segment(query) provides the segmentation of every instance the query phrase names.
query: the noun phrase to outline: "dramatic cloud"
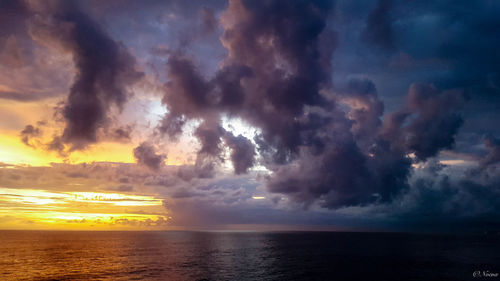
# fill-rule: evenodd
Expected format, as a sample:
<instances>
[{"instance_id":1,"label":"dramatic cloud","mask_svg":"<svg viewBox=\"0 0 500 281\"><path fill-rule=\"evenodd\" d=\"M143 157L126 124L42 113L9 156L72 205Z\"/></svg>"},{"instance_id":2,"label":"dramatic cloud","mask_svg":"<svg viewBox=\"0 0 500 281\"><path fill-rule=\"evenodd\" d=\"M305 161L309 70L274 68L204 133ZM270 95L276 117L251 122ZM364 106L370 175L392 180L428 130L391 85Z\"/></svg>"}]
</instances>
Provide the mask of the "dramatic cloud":
<instances>
[{"instance_id":1,"label":"dramatic cloud","mask_svg":"<svg viewBox=\"0 0 500 281\"><path fill-rule=\"evenodd\" d=\"M500 178L490 171L479 171L474 168L470 168L461 176L450 177L453 173L453 167L448 167L435 161L428 161L424 166L416 170L416 174L412 178L409 190L394 199L391 203L385 204L371 205L364 208L345 210L349 213L355 213L362 216L378 215L392 221L393 226L410 230L419 230L464 231L480 231L491 228L498 228L499 222L496 217L499 211Z\"/></svg>"},{"instance_id":2,"label":"dramatic cloud","mask_svg":"<svg viewBox=\"0 0 500 281\"><path fill-rule=\"evenodd\" d=\"M231 150L231 160L233 164L235 173L238 174L246 173L248 169L254 165L255 161L255 148L253 143L242 135L235 136L229 133L225 133L224 138L225 143Z\"/></svg>"},{"instance_id":3,"label":"dramatic cloud","mask_svg":"<svg viewBox=\"0 0 500 281\"><path fill-rule=\"evenodd\" d=\"M32 1L0 1L0 95L2 120L0 132L3 162L24 163L39 154L62 158L66 164L38 167L11 166L0 169L0 184L8 188L83 189L80 184L102 191L153 194L162 198L164 207L179 225L209 225L240 223L378 224L403 229L423 229L427 226L458 227L499 227L500 145L499 135L500 71L497 52L500 5L494 1L368 1L253 1L249 0L172 2L75 2L52 1L43 5ZM114 163L68 164L83 162L78 156L95 161L118 161ZM82 156L94 149L106 157ZM107 149L110 142L121 151ZM44 154L35 148L58 152ZM116 224L132 224L124 218Z\"/></svg>"},{"instance_id":4,"label":"dramatic cloud","mask_svg":"<svg viewBox=\"0 0 500 281\"><path fill-rule=\"evenodd\" d=\"M32 125L27 125L21 132L21 139L22 141L25 145L34 147L36 145L32 144L32 138L36 138L40 136L41 134L41 129Z\"/></svg>"},{"instance_id":5,"label":"dramatic cloud","mask_svg":"<svg viewBox=\"0 0 500 281\"><path fill-rule=\"evenodd\" d=\"M196 163L210 163L209 167L222 160L221 153L224 145L232 149L231 158L236 174L245 172L254 165L254 145L259 150L260 161L271 173L267 178L269 191L288 195L294 200L308 206L317 202L326 209L390 201L408 188L407 180L411 173L412 153L421 161L438 154L439 150L452 148L456 134L463 121L457 111L465 100L460 91L440 91L432 86L415 84L409 88L407 104L381 121L384 107L378 96L374 83L368 79L353 79L332 93L330 61L334 47L333 34L326 23L331 5L325 2L301 2L283 6L276 1L265 2L231 1L221 18L221 23L224 30L221 41L230 53L212 79L205 79L190 59L177 53L171 54L167 64L169 80L163 102L168 110L159 129L173 138L181 133L186 121L192 119L203 120L194 133L201 145ZM382 0L369 17L366 33L386 48L393 48L388 12L391 3ZM222 114L239 117L261 131L253 141L231 137L219 125ZM348 105L347 113L341 104Z\"/></svg>"},{"instance_id":6,"label":"dramatic cloud","mask_svg":"<svg viewBox=\"0 0 500 281\"><path fill-rule=\"evenodd\" d=\"M384 111L384 105L378 97L377 89L372 81L366 78L364 79L350 79L345 87L339 90L339 101L346 104L351 108L347 115L350 120L354 121L352 128L352 133L362 147L370 144L380 127L381 123L381 117Z\"/></svg>"},{"instance_id":7,"label":"dramatic cloud","mask_svg":"<svg viewBox=\"0 0 500 281\"><path fill-rule=\"evenodd\" d=\"M364 35L369 42L386 49L390 50L394 47L392 25L391 27L392 22L390 18L391 6L391 0L379 0L376 7L369 15L366 22L366 27Z\"/></svg>"},{"instance_id":8,"label":"dramatic cloud","mask_svg":"<svg viewBox=\"0 0 500 281\"><path fill-rule=\"evenodd\" d=\"M62 110L62 114L65 120L66 124L62 137L63 141L71 146L71 150L83 149L88 145L98 141L98 130L106 126L108 122L108 113L112 104L121 109L127 100L127 87L139 78L142 73L135 71L135 59L129 54L124 46L110 38L106 32L99 25L73 5L61 3L48 11L42 8L42 14L33 17L30 26L30 31L39 40L48 44L57 44L72 55L76 69L76 74L67 101Z\"/></svg>"},{"instance_id":9,"label":"dramatic cloud","mask_svg":"<svg viewBox=\"0 0 500 281\"><path fill-rule=\"evenodd\" d=\"M160 129L172 136L181 133L186 118L200 118L205 120L195 134L199 139L202 145L199 155L205 154L214 155L219 154L219 145L223 134L220 130L220 115L224 113L241 117L252 125L262 130L262 135L266 143L272 143L275 158L284 160L291 153L296 152L301 142L301 131L307 131L309 125L298 119L304 115L304 105L319 106L324 99L319 93L320 87L329 83L329 60L333 47L327 38L321 40L320 35L325 28L328 11L331 5L323 2L299 3L295 5L283 6L277 2L259 3L231 1L227 11L222 15L222 24L225 30L221 39L224 45L229 51L229 56L224 62L224 66L208 81L198 72L191 61L176 54L170 56L168 63L168 80L164 101L169 112L164 118ZM296 24L303 27L299 29L293 28ZM327 42L321 46L320 41Z\"/></svg>"},{"instance_id":10,"label":"dramatic cloud","mask_svg":"<svg viewBox=\"0 0 500 281\"><path fill-rule=\"evenodd\" d=\"M160 169L164 164L164 160L168 157L164 154L157 154L154 147L150 144L144 142L134 149L133 154L136 159L138 164L143 165L151 169L156 170Z\"/></svg>"},{"instance_id":11,"label":"dramatic cloud","mask_svg":"<svg viewBox=\"0 0 500 281\"><path fill-rule=\"evenodd\" d=\"M454 143L454 138L463 122L461 116L457 113L457 109L464 103L464 98L463 94L460 90L440 92L432 85L415 84L410 87L408 95L407 107L388 116L384 125L384 136L396 145L403 147L406 151L414 153L420 161L436 155L439 150L446 148L450 149Z\"/></svg>"}]
</instances>

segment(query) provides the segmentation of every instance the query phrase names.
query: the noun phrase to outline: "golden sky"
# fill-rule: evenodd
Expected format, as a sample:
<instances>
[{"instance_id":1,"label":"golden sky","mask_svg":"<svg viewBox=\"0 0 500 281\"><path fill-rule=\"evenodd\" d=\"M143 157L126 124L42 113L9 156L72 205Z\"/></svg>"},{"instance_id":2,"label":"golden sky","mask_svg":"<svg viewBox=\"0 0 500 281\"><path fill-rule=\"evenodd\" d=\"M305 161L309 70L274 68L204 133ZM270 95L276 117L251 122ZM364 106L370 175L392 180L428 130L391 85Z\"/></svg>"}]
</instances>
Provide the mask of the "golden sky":
<instances>
[{"instance_id":1,"label":"golden sky","mask_svg":"<svg viewBox=\"0 0 500 281\"><path fill-rule=\"evenodd\" d=\"M77 192L59 192L31 189L0 188L0 228L5 229L59 229L90 230L165 229L170 218L162 205L162 200L151 196L130 195L117 193Z\"/></svg>"},{"instance_id":2,"label":"golden sky","mask_svg":"<svg viewBox=\"0 0 500 281\"><path fill-rule=\"evenodd\" d=\"M103 141L90 146L86 149L72 152L65 155L44 149L44 144L48 143L53 135L62 129L62 125L51 119L58 100L47 100L46 103L32 102L4 101L0 105L0 185L0 229L61 229L84 230L120 230L143 229L169 229L170 215L162 204L163 196L151 191L144 192L133 190L122 192L118 190L110 191L104 186L104 192L98 187L104 184L114 184L106 179L93 180L88 178L83 182L51 181L41 184L38 180L22 179L16 181L17 177L26 177L26 174L10 176L9 173L25 168L47 168L46 178L54 177L52 171L54 163L71 166L83 163L105 162L110 163L135 163L133 150L137 145L136 141L123 142ZM26 124L35 124L40 120L46 120L41 133L35 140L30 140L30 146L23 142L20 133ZM174 149L170 149L169 157L164 161L168 166L187 162L186 154L181 151L177 154ZM71 190L76 186L79 191L64 191L64 185ZM17 182L12 184L10 177ZM136 191L143 195L135 195ZM88 177L92 177L90 172Z\"/></svg>"}]
</instances>

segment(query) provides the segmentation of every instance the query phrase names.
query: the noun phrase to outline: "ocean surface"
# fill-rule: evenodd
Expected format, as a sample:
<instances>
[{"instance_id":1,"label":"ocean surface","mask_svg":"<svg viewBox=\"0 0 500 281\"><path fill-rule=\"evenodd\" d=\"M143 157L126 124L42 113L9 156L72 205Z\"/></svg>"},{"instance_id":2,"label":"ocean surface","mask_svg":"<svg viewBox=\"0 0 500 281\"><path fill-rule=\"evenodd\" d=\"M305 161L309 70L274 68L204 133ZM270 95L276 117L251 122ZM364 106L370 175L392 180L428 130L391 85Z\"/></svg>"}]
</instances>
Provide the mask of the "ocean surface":
<instances>
[{"instance_id":1,"label":"ocean surface","mask_svg":"<svg viewBox=\"0 0 500 281\"><path fill-rule=\"evenodd\" d=\"M473 277L474 272L500 272L500 236L464 235L459 236L386 233L311 232L247 232L241 233L215 232L100 232L23 231L0 231L0 280L399 280L500 280L500 277Z\"/></svg>"}]
</instances>

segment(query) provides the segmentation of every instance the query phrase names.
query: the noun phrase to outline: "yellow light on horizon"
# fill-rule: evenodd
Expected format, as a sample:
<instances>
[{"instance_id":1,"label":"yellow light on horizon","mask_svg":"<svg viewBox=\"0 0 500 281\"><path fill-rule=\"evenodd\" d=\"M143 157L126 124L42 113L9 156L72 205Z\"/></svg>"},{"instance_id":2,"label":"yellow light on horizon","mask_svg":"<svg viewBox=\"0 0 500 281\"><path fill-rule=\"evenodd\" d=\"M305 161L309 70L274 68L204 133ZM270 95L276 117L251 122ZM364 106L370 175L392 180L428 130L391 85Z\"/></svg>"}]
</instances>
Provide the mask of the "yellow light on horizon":
<instances>
[{"instance_id":1,"label":"yellow light on horizon","mask_svg":"<svg viewBox=\"0 0 500 281\"><path fill-rule=\"evenodd\" d=\"M18 135L0 133L0 162L19 165L20 164L35 166L50 166L51 163L62 163L67 162L71 163L108 162L136 163L132 152L135 144L128 144L104 142L91 146L88 150L82 151L76 151L72 153L67 158L59 156L56 152L46 151L42 148L34 148L26 146Z\"/></svg>"},{"instance_id":2,"label":"yellow light on horizon","mask_svg":"<svg viewBox=\"0 0 500 281\"><path fill-rule=\"evenodd\" d=\"M15 229L19 228L28 229L125 229L151 228L166 227L166 223L171 219L162 205L162 199L152 196L115 193L87 192L63 192L32 189L20 189L0 187L0 228L7 229Z\"/></svg>"},{"instance_id":3,"label":"yellow light on horizon","mask_svg":"<svg viewBox=\"0 0 500 281\"><path fill-rule=\"evenodd\" d=\"M74 196L73 201L82 202L102 203L109 204L113 204L119 206L162 206L162 200L149 196L133 195L129 195L114 193L83 192L67 192L65 193Z\"/></svg>"}]
</instances>

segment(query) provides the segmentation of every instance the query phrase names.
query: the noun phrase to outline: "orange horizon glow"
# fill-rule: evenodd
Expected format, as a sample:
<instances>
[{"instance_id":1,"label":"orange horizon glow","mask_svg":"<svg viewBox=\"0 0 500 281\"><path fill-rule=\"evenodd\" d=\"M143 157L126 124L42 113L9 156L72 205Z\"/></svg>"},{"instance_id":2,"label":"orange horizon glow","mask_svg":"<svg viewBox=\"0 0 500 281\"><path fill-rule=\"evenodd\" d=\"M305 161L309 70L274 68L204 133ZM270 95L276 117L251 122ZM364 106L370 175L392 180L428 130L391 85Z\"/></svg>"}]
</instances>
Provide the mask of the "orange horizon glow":
<instances>
[{"instance_id":1,"label":"orange horizon glow","mask_svg":"<svg viewBox=\"0 0 500 281\"><path fill-rule=\"evenodd\" d=\"M166 229L171 218L162 205L163 200L153 196L124 194L120 193L85 192L59 192L35 189L20 189L0 187L0 229L69 229L79 230L90 229L103 230Z\"/></svg>"}]
</instances>

